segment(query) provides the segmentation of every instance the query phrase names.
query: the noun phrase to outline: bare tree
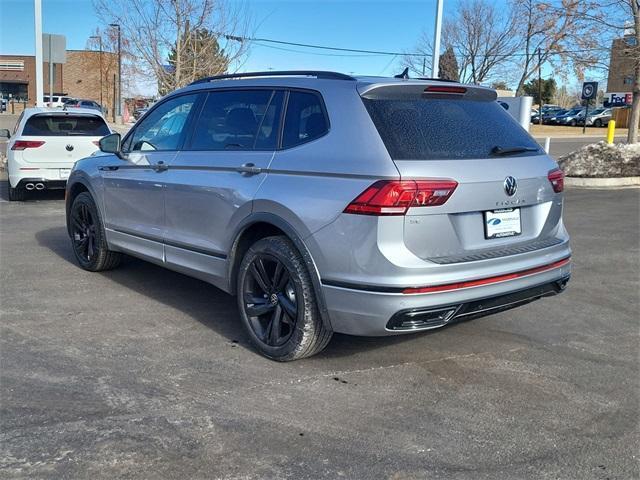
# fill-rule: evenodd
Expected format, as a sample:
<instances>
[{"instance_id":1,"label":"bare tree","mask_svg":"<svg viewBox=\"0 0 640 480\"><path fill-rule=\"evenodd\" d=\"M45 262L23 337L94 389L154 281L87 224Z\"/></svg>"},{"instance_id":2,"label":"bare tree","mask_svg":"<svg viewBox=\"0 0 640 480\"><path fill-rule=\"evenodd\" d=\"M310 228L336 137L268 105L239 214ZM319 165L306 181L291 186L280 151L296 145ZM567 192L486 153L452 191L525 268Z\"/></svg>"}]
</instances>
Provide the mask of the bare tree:
<instances>
[{"instance_id":1,"label":"bare tree","mask_svg":"<svg viewBox=\"0 0 640 480\"><path fill-rule=\"evenodd\" d=\"M525 82L544 64L549 63L561 74L568 71L570 66L577 78L582 79L585 70L596 65L605 49L599 46L599 35L589 18L590 12L598 8L598 3L587 0L560 0L560 2L549 0L513 0L512 7L514 14L519 20L518 36L520 37L521 52L516 60L520 70L519 79L516 90L521 95Z\"/></svg>"},{"instance_id":2,"label":"bare tree","mask_svg":"<svg viewBox=\"0 0 640 480\"><path fill-rule=\"evenodd\" d=\"M457 54L461 80L477 84L487 81L495 73L497 68L509 62L513 54L517 52L520 46L515 34L518 26L517 19L511 10L502 8L497 3L484 0L472 0L459 3L457 12L443 24L443 34L446 45L452 45Z\"/></svg>"},{"instance_id":3,"label":"bare tree","mask_svg":"<svg viewBox=\"0 0 640 480\"><path fill-rule=\"evenodd\" d=\"M94 0L94 7L101 20L106 24L119 24L130 53L137 64L137 68L144 76L155 80L160 91L169 91L187 84L202 76L224 73L232 65L240 65L248 50L248 43L244 41L250 24L250 18L242 4L228 0ZM209 59L194 66L195 43L198 43L197 54L200 59ZM202 32L207 32L207 41L202 41ZM225 61L220 61L220 56L224 57Z\"/></svg>"},{"instance_id":4,"label":"bare tree","mask_svg":"<svg viewBox=\"0 0 640 480\"><path fill-rule=\"evenodd\" d=\"M460 1L454 14L443 22L442 38L445 51L453 48L458 66L458 77L462 82L479 84L497 76L500 68L511 61L511 57L519 48L517 36L517 20L509 9L505 9L488 0L472 0L468 1ZM416 48L417 54L424 54L425 57L407 55L403 61L413 72L420 72L423 59L431 57L432 43L429 37L423 32Z\"/></svg>"},{"instance_id":5,"label":"bare tree","mask_svg":"<svg viewBox=\"0 0 640 480\"><path fill-rule=\"evenodd\" d=\"M633 37L635 40L629 47L628 54L635 59L634 70L634 77L632 93L633 94L631 114L628 135L628 143L638 143L638 131L640 120L640 1L636 0L628 0L626 4L630 6L633 17Z\"/></svg>"}]
</instances>

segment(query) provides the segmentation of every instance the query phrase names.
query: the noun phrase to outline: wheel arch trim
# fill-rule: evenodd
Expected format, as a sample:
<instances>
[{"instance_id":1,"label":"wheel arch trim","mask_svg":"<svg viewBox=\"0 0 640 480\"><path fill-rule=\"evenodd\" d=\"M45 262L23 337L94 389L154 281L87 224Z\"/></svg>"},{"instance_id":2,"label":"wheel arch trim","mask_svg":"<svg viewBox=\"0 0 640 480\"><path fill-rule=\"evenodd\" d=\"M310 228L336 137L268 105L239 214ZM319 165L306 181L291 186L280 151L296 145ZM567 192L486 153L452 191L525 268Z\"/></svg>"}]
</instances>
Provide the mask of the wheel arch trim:
<instances>
[{"instance_id":1,"label":"wheel arch trim","mask_svg":"<svg viewBox=\"0 0 640 480\"><path fill-rule=\"evenodd\" d=\"M91 184L92 183L82 175L76 174L68 180L65 190L65 217L67 225L67 231L70 236L69 216L71 209L71 204L72 198L70 195L71 190L78 184L82 185L89 193L93 198L99 213L103 219L103 213L100 208L100 203L99 198Z\"/></svg>"},{"instance_id":2,"label":"wheel arch trim","mask_svg":"<svg viewBox=\"0 0 640 480\"><path fill-rule=\"evenodd\" d=\"M256 212L245 218L237 227L232 238L234 239L228 256L228 270L227 274L229 289L229 293L236 294L235 275L234 267L237 261L237 249L239 242L246 230L256 223L266 223L270 224L284 232L287 237L292 241L300 253L309 271L314 291L318 304L318 308L325 328L332 329L329 315L325 300L319 273L316 265L311 254L300 236L293 227L287 221L276 215L266 212Z\"/></svg>"}]
</instances>

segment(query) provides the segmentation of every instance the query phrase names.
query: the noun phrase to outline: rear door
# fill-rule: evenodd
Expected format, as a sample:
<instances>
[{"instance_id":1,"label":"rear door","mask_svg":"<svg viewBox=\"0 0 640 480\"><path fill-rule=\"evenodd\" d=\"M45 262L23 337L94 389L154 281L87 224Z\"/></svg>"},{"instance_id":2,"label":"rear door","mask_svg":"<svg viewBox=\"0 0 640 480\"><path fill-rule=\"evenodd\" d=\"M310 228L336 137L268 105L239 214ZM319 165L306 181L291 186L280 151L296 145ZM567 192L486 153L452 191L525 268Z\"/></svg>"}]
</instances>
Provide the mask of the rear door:
<instances>
[{"instance_id":1,"label":"rear door","mask_svg":"<svg viewBox=\"0 0 640 480\"><path fill-rule=\"evenodd\" d=\"M191 138L183 150L169 161L169 169L163 176L166 187L166 217L165 250L167 263L187 269L192 273L222 286L226 280L226 264L225 259L233 229L239 219L250 213L253 197L266 176L265 171L273 157L277 144L284 91L269 89L254 89L213 90L208 93L199 117L194 123Z\"/></svg>"},{"instance_id":2,"label":"rear door","mask_svg":"<svg viewBox=\"0 0 640 480\"><path fill-rule=\"evenodd\" d=\"M420 258L431 260L445 258L452 260L517 246L533 247L552 243L561 224L562 198L556 195L548 178L549 172L557 167L556 163L544 153L536 142L495 100L495 93L491 90L469 87L454 87L449 90L439 84L431 94L428 84L414 84L369 89L363 93L363 101L403 179L449 179L457 182L454 192L444 205L427 208L410 208L404 223L404 241L408 248Z\"/></svg>"},{"instance_id":3,"label":"rear door","mask_svg":"<svg viewBox=\"0 0 640 480\"><path fill-rule=\"evenodd\" d=\"M105 224L110 231L110 241L124 249L132 250L152 260L163 261L164 255L162 243L165 229L165 217L164 192L167 167L183 144L186 126L198 98L198 93L171 97L160 104L143 121L136 125L125 139L122 146L127 158L121 159L114 156L112 164L100 168L104 182Z\"/></svg>"},{"instance_id":4,"label":"rear door","mask_svg":"<svg viewBox=\"0 0 640 480\"><path fill-rule=\"evenodd\" d=\"M40 147L24 149L22 159L26 162L36 164L41 168L55 168L70 169L77 160L89 156L98 149L98 142L100 138L111 133L109 128L103 118L98 115L82 114L70 112L54 112L37 114L28 118L22 131L20 138L27 140L35 140L44 142Z\"/></svg>"}]
</instances>

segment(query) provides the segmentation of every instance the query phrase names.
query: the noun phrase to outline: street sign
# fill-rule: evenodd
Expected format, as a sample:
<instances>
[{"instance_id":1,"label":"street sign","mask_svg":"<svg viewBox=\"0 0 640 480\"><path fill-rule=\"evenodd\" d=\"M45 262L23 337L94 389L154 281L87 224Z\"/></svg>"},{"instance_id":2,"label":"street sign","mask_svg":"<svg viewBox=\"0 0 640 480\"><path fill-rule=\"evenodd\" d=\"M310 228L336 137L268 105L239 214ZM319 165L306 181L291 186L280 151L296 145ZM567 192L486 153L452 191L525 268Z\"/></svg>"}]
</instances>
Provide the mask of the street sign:
<instances>
[{"instance_id":1,"label":"street sign","mask_svg":"<svg viewBox=\"0 0 640 480\"><path fill-rule=\"evenodd\" d=\"M598 82L583 82L582 92L581 96L582 100L586 100L586 108L583 121L583 135L586 131L587 118L589 113L589 104L592 99L597 99Z\"/></svg>"},{"instance_id":2,"label":"street sign","mask_svg":"<svg viewBox=\"0 0 640 480\"><path fill-rule=\"evenodd\" d=\"M66 37L62 35L49 34L45 33L42 35L43 57L43 61L46 62L61 64L66 63Z\"/></svg>"},{"instance_id":3,"label":"street sign","mask_svg":"<svg viewBox=\"0 0 640 480\"><path fill-rule=\"evenodd\" d=\"M598 82L584 82L582 89L582 97L581 95L582 100L588 100L595 99L597 96Z\"/></svg>"}]
</instances>

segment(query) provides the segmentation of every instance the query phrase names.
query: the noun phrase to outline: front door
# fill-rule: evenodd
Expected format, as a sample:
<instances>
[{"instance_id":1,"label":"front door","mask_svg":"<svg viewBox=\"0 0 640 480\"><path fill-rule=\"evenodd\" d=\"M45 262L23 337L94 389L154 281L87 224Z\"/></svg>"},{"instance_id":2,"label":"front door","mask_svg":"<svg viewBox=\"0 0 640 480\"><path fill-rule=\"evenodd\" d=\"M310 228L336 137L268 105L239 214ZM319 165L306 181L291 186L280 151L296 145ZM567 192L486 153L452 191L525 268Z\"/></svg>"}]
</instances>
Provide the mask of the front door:
<instances>
[{"instance_id":1,"label":"front door","mask_svg":"<svg viewBox=\"0 0 640 480\"><path fill-rule=\"evenodd\" d=\"M119 159L115 157L113 163L101 168L104 184L105 224L110 243L125 250L130 250L151 260L160 261L164 260L163 237L165 229L164 178L168 166L175 157L184 140L185 126L198 95L193 94L174 97L156 106L152 112L139 124L134 127L123 143L123 150L127 159Z\"/></svg>"},{"instance_id":2,"label":"front door","mask_svg":"<svg viewBox=\"0 0 640 480\"><path fill-rule=\"evenodd\" d=\"M165 196L166 214L165 251L167 264L209 281L224 288L226 279L226 258L237 222L251 212L252 200L265 176L277 144L284 92L269 89L235 90L209 92L198 120L194 123L193 134L183 150L171 160L168 172L164 177L166 185Z\"/></svg>"}]
</instances>

